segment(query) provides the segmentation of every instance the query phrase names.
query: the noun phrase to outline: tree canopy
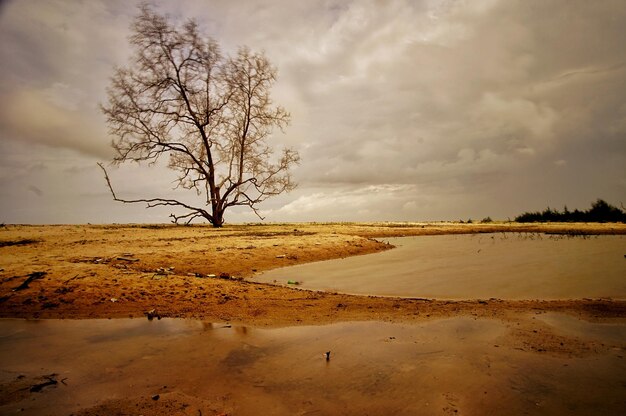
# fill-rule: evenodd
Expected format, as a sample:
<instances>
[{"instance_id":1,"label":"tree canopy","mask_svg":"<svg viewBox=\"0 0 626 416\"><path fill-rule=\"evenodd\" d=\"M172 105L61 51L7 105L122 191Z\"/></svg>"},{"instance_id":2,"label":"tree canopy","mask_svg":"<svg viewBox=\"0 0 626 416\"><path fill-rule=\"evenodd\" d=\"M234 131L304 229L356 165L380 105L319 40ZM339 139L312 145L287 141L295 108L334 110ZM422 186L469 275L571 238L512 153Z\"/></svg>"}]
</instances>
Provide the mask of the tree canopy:
<instances>
[{"instance_id":1,"label":"tree canopy","mask_svg":"<svg viewBox=\"0 0 626 416\"><path fill-rule=\"evenodd\" d=\"M101 106L111 134L117 138L111 143L117 154L111 162L115 165L130 161L151 164L167 156L168 167L177 172L176 188L194 191L200 198L201 204L191 204L177 200L157 197L137 199L123 199L116 195L106 170L101 163L107 184L115 200L127 203L145 203L148 207L169 206L181 209L185 213L169 215L175 223L182 221L188 223L197 218L204 218L216 227L223 226L225 209L237 206L249 207L260 217L257 205L270 197L294 189L290 168L300 160L296 150L285 149L277 156L268 143L275 128L283 130L290 122L290 114L283 108L273 104L270 94L278 73L263 53L256 53L243 46L233 56L224 55L215 40L201 33L193 18L178 27L144 3L133 23L130 41L134 51L128 66L115 69L107 90L108 103Z\"/></svg>"}]
</instances>

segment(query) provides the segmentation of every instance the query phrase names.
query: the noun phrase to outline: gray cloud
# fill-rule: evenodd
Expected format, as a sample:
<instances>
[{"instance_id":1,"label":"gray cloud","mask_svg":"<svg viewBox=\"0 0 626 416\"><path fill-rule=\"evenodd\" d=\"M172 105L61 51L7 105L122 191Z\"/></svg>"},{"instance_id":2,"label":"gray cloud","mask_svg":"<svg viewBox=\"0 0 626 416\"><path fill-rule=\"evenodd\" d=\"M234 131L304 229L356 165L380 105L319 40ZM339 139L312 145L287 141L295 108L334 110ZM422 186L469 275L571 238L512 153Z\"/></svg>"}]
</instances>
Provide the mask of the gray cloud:
<instances>
[{"instance_id":1,"label":"gray cloud","mask_svg":"<svg viewBox=\"0 0 626 416\"><path fill-rule=\"evenodd\" d=\"M33 185L30 185L28 188L29 191L40 197L43 195L43 191L37 187Z\"/></svg>"},{"instance_id":2,"label":"gray cloud","mask_svg":"<svg viewBox=\"0 0 626 416\"><path fill-rule=\"evenodd\" d=\"M59 1L25 2L12 1L6 5L0 18L0 69L2 76L0 80L0 137L5 140L15 140L45 144L51 147L74 149L85 154L100 157L110 157L111 153L104 123L97 104L103 99L103 92L114 63L119 62L127 55L126 38L129 16L109 8L107 2L69 2Z\"/></svg>"},{"instance_id":3,"label":"gray cloud","mask_svg":"<svg viewBox=\"0 0 626 416\"><path fill-rule=\"evenodd\" d=\"M265 51L280 71L274 98L292 112L293 122L285 135L276 134L276 144L298 148L303 162L295 173L301 188L292 194L269 201L264 208L270 220L379 219L453 219L482 216L506 218L525 210L562 205L585 207L598 196L617 204L626 197L626 105L623 98L626 78L626 9L621 1L556 0L548 2L508 1L342 1L297 2L277 0L233 2L188 0L157 5L179 22L192 15L229 53L242 44ZM0 141L15 143L3 147L19 154L18 147L35 145L27 161L31 166L44 160L83 168L110 156L109 139L97 104L105 99L104 90L114 65L124 65L129 52L126 39L134 8L124 1L71 2L50 0L37 2L9 2L0 12ZM169 186L167 172L136 177L149 182L150 193ZM249 213L235 212L229 220L253 220ZM12 152L0 156L3 167L11 164ZM9 181L0 179L6 193L12 189ZM26 184L33 174L25 171L21 175ZM119 220L142 221L142 217L123 217ZM86 184L76 193L89 194ZM78 205L91 203L76 196Z\"/></svg>"},{"instance_id":4,"label":"gray cloud","mask_svg":"<svg viewBox=\"0 0 626 416\"><path fill-rule=\"evenodd\" d=\"M626 152L623 126L624 49L620 46L624 40L623 24L626 20L619 2L596 4L581 2L551 3L546 7L529 6L527 2L493 2L481 10L468 10L460 1L426 15L432 20L419 25L422 11L406 9L399 15L378 14L375 18L362 20L362 30L344 50L339 66L331 56L321 68L320 82L308 73L300 80L314 108L312 126L325 126L311 134L316 137L305 155L318 162L307 170L306 177L320 182L440 184L441 189L433 190L443 197L452 184L457 184L459 194L508 187L523 187L532 182L536 187L518 195L506 211L528 199L540 204L566 200L585 205L601 187L615 198L624 196L624 188L618 183ZM549 186L554 179L547 179L557 161L559 167L588 172L586 188L565 192L568 187ZM386 44L384 59L377 59L376 50L358 46ZM589 157L611 154L603 166ZM386 27L402 29L390 40ZM606 186L590 185L601 181L613 184L609 191ZM543 182L555 193L546 196ZM419 23L412 26L402 25L405 19Z\"/></svg>"}]
</instances>

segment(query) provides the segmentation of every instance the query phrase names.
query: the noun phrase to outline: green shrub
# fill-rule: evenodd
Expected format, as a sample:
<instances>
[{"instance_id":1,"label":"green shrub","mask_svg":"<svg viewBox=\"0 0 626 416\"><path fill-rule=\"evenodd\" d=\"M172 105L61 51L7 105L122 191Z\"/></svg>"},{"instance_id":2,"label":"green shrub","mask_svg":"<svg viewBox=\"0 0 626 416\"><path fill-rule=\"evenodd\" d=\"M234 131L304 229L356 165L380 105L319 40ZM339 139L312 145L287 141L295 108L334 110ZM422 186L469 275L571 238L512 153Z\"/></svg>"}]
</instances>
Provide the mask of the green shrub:
<instances>
[{"instance_id":1,"label":"green shrub","mask_svg":"<svg viewBox=\"0 0 626 416\"><path fill-rule=\"evenodd\" d=\"M566 205L562 212L548 207L542 212L527 212L515 217L515 222L626 222L626 211L611 205L601 199L597 199L592 205L590 209L585 211L575 210L570 212Z\"/></svg>"}]
</instances>

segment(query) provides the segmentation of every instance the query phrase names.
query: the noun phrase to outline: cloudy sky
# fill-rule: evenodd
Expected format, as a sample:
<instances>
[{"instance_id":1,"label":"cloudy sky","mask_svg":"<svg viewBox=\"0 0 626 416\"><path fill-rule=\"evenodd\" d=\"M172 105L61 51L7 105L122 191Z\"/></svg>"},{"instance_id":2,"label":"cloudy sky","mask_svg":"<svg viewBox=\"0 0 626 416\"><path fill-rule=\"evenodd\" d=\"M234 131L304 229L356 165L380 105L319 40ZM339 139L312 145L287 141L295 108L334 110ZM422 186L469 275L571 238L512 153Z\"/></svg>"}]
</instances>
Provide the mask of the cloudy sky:
<instances>
[{"instance_id":1,"label":"cloudy sky","mask_svg":"<svg viewBox=\"0 0 626 416\"><path fill-rule=\"evenodd\" d=\"M293 173L300 186L293 192L267 201L261 208L268 221L400 221L478 219L488 216L498 220L548 206L586 209L598 197L616 205L626 201L626 8L623 0L400 0L396 1L188 0L157 2L157 9L178 23L194 16L206 34L216 39L228 54L242 44L265 53L280 71L273 98L292 113L292 125L272 139L277 147L289 146L299 150L302 161ZM109 160L113 154L103 115L99 111L114 66L126 64L131 54L127 39L137 3L124 0L11 0L0 2L0 223L167 222L169 212L113 202L96 163ZM171 173L161 167L127 166L109 172L120 196L129 198L171 195ZM254 221L256 216L244 210L226 213L227 222Z\"/></svg>"}]
</instances>

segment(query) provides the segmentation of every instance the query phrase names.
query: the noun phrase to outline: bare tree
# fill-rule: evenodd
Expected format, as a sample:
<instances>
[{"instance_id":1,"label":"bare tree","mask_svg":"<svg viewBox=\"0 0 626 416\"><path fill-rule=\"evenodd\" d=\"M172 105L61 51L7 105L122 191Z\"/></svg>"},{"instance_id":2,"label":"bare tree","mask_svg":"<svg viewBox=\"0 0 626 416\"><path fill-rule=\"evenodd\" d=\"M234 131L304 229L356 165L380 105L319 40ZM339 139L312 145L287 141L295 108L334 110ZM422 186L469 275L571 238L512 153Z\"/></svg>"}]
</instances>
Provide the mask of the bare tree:
<instances>
[{"instance_id":1,"label":"bare tree","mask_svg":"<svg viewBox=\"0 0 626 416\"><path fill-rule=\"evenodd\" d=\"M197 218L204 218L217 228L223 225L225 209L235 206L248 206L260 217L257 205L265 199L296 187L289 173L290 167L299 162L298 152L287 148L278 157L267 143L274 128L283 129L289 122L289 115L281 106L274 106L270 97L270 91L276 79L276 70L263 54L253 53L247 47L240 48L234 57L224 56L214 39L202 36L195 21L190 19L181 27L174 27L166 17L155 12L147 5L142 5L132 27L131 45L135 48L129 67L116 69L108 89L108 104L102 106L111 134L117 137L112 144L116 152L112 164L120 164L128 161L154 163L164 156L168 156L168 167L177 172L176 187L194 191L203 199L200 208L177 200L160 198L124 199L117 197L105 168L100 164L114 200L129 203L146 203L148 207L167 206L182 208L185 213L169 215L175 223L182 221L188 223Z\"/></svg>"}]
</instances>

